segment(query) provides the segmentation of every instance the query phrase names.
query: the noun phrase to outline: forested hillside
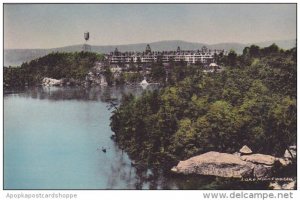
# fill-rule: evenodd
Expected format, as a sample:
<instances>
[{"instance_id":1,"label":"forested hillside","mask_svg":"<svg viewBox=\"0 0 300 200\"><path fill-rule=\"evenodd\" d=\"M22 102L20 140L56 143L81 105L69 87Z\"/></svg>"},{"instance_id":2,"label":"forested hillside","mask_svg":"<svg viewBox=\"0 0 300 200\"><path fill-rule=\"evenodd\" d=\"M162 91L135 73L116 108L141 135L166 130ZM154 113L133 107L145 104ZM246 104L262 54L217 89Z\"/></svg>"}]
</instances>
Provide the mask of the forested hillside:
<instances>
[{"instance_id":1,"label":"forested hillside","mask_svg":"<svg viewBox=\"0 0 300 200\"><path fill-rule=\"evenodd\" d=\"M42 79L45 77L49 77L57 79L68 78L72 78L80 80L84 79L89 70L93 67L96 61L100 61L104 59L103 55L95 53L89 52L62 53L61 53L55 52L57 53L51 53L47 55L31 61L23 63L20 67L16 67L4 68L4 87L23 87L26 85L33 85L40 84Z\"/></svg>"},{"instance_id":2,"label":"forested hillside","mask_svg":"<svg viewBox=\"0 0 300 200\"><path fill-rule=\"evenodd\" d=\"M297 76L296 61L297 54L295 48L288 50L281 50L275 45L263 48L253 45L244 49L243 54L239 56L233 51L225 57L219 59L220 63L225 66L225 70L219 73L205 73L198 67L175 67L169 78L168 86L158 91L146 92L140 97L129 95L123 97L121 104L113 113L111 120L111 126L116 135L116 140L123 149L138 163L153 166L159 165L168 169L178 161L209 151L234 152L239 150L243 145L247 145L257 152L282 156L287 146L295 143L296 139L296 80Z\"/></svg>"}]
</instances>

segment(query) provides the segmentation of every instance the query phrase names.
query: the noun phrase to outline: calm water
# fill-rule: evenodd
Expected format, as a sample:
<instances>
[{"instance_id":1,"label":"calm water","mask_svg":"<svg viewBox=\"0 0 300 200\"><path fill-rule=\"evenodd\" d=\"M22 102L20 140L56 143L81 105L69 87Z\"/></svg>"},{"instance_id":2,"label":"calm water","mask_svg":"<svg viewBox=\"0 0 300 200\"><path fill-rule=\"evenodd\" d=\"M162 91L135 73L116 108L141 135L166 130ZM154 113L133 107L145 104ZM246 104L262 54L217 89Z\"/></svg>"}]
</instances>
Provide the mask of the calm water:
<instances>
[{"instance_id":1,"label":"calm water","mask_svg":"<svg viewBox=\"0 0 300 200\"><path fill-rule=\"evenodd\" d=\"M113 133L109 127L111 112L107 107L107 99L112 98L120 98L123 93L131 92L137 95L144 91L140 86L132 87L122 88L94 88L90 89L60 88L33 88L21 93L4 95L4 134L5 138L4 143L4 183L5 189L122 189L136 188L138 180L135 169L131 167L131 163L126 153L122 153L114 142L109 138ZM107 149L106 153L102 152L102 147ZM148 188L147 184L143 184L142 188Z\"/></svg>"},{"instance_id":2,"label":"calm water","mask_svg":"<svg viewBox=\"0 0 300 200\"><path fill-rule=\"evenodd\" d=\"M203 176L195 176L189 177L177 175L168 175L147 170L136 169L131 165L131 161L126 154L120 150L115 142L110 139L113 133L109 127L110 122L111 110L108 110L108 100L112 98L120 99L123 93L132 93L139 96L144 90L139 86L127 86L122 88L116 88L102 87L86 89L74 88L32 88L22 92L4 95L4 189L11 189L230 189L239 188L241 184L234 184L219 178ZM106 153L102 152L102 147L107 149ZM146 89L153 89L152 86Z\"/></svg>"}]
</instances>

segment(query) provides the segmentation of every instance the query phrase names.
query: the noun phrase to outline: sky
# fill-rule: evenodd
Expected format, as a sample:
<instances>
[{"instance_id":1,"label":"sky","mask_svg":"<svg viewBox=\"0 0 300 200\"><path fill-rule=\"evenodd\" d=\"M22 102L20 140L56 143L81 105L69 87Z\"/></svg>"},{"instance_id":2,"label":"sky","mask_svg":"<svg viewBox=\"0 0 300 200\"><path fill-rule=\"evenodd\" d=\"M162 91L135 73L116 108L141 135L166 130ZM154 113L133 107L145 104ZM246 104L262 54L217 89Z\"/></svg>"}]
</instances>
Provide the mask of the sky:
<instances>
[{"instance_id":1,"label":"sky","mask_svg":"<svg viewBox=\"0 0 300 200\"><path fill-rule=\"evenodd\" d=\"M15 48L19 49L34 48L53 48L84 43L83 34L86 30L90 32L90 39L89 44L94 45L116 45L121 44L144 43L166 40L182 40L192 42L198 42L211 44L228 42L247 43L261 42L273 40L296 39L296 4L4 4L4 49L10 49Z\"/></svg>"}]
</instances>

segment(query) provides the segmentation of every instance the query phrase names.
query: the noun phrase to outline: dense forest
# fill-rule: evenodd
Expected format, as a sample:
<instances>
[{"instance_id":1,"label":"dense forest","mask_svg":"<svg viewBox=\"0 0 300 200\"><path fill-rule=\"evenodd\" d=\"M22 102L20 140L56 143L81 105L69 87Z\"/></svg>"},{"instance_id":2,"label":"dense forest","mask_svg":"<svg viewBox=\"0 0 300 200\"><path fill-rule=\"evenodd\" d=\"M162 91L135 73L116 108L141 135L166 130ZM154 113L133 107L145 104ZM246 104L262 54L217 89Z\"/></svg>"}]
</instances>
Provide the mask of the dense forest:
<instances>
[{"instance_id":1,"label":"dense forest","mask_svg":"<svg viewBox=\"0 0 300 200\"><path fill-rule=\"evenodd\" d=\"M243 145L247 145L255 152L264 153L278 156L282 156L288 146L296 143L296 80L297 76L296 61L297 54L295 48L288 50L281 50L274 44L264 49L254 45L245 48L242 55L237 55L233 50L226 56L215 58L226 69L222 72L204 73L202 69L196 66L174 66L172 71L169 75L167 86L159 90L144 92L142 96L124 95L120 105L113 113L111 120L111 127L115 134L115 138L122 149L126 151L135 162L142 165L163 167L168 170L179 161L211 150L232 153L238 151Z\"/></svg>"},{"instance_id":2,"label":"dense forest","mask_svg":"<svg viewBox=\"0 0 300 200\"><path fill-rule=\"evenodd\" d=\"M104 56L100 54L89 52L85 52L63 53L54 52L47 55L31 61L23 63L20 67L4 67L4 87L22 87L26 85L36 85L41 83L41 81L44 77L48 77L56 79L69 78L73 78L79 80L83 80L90 69L94 66L95 62L103 60Z\"/></svg>"}]
</instances>

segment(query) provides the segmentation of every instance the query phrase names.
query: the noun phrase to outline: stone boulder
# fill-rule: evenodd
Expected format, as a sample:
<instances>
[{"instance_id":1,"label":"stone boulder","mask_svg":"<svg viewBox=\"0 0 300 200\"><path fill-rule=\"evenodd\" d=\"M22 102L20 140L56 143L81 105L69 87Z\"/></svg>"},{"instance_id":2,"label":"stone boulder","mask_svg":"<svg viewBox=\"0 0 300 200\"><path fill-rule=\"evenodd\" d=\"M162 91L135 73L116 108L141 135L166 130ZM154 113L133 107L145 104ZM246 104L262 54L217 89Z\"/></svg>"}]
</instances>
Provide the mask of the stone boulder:
<instances>
[{"instance_id":1,"label":"stone boulder","mask_svg":"<svg viewBox=\"0 0 300 200\"><path fill-rule=\"evenodd\" d=\"M252 152L252 150L246 145L244 145L239 151L240 153L246 155L247 154L251 154Z\"/></svg>"},{"instance_id":2,"label":"stone boulder","mask_svg":"<svg viewBox=\"0 0 300 200\"><path fill-rule=\"evenodd\" d=\"M284 158L276 158L276 162L277 160L278 162L281 166L285 167L291 164L292 163L290 159Z\"/></svg>"},{"instance_id":3,"label":"stone boulder","mask_svg":"<svg viewBox=\"0 0 300 200\"><path fill-rule=\"evenodd\" d=\"M241 156L241 158L244 162L245 161L251 162L256 164L273 165L275 163L276 159L274 156L262 154L253 154L251 155L245 155Z\"/></svg>"},{"instance_id":4,"label":"stone boulder","mask_svg":"<svg viewBox=\"0 0 300 200\"><path fill-rule=\"evenodd\" d=\"M281 184L280 186L278 182L271 182L269 185L270 189L277 190L281 190L282 189Z\"/></svg>"},{"instance_id":5,"label":"stone boulder","mask_svg":"<svg viewBox=\"0 0 300 200\"><path fill-rule=\"evenodd\" d=\"M292 182L285 183L282 185L282 189L285 190L292 190L296 189L296 181L290 181Z\"/></svg>"},{"instance_id":6,"label":"stone boulder","mask_svg":"<svg viewBox=\"0 0 300 200\"><path fill-rule=\"evenodd\" d=\"M296 188L296 182L297 181L293 180L292 181L280 183L276 181L275 182L271 182L269 185L270 188L276 190L295 190Z\"/></svg>"},{"instance_id":7,"label":"stone boulder","mask_svg":"<svg viewBox=\"0 0 300 200\"><path fill-rule=\"evenodd\" d=\"M58 86L62 85L62 80L59 80L45 77L44 79L43 77L42 84L42 85L47 86Z\"/></svg>"},{"instance_id":8,"label":"stone boulder","mask_svg":"<svg viewBox=\"0 0 300 200\"><path fill-rule=\"evenodd\" d=\"M272 173L272 171L273 167L271 166L259 164L255 165L255 166L253 170L253 176L256 178L271 177Z\"/></svg>"},{"instance_id":9,"label":"stone boulder","mask_svg":"<svg viewBox=\"0 0 300 200\"><path fill-rule=\"evenodd\" d=\"M231 154L226 153L222 153L211 151L191 158L184 161L180 161L177 166L173 167L172 170L173 172L187 174L191 174L210 175L224 177L231 177L236 178L249 177L253 175L253 170L255 166L254 164L244 161L238 156Z\"/></svg>"}]
</instances>

